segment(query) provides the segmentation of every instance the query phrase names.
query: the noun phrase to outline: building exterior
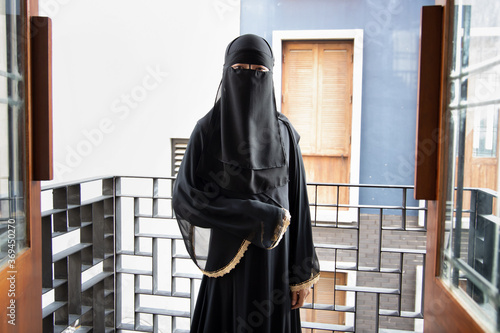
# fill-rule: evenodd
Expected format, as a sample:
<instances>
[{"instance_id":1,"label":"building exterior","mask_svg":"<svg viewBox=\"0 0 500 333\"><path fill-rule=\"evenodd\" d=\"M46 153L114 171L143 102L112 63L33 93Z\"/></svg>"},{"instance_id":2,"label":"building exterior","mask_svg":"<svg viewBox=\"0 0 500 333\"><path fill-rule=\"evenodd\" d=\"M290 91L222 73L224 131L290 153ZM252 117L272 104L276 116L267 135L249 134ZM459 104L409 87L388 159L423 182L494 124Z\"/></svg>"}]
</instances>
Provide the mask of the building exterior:
<instances>
[{"instance_id":1,"label":"building exterior","mask_svg":"<svg viewBox=\"0 0 500 333\"><path fill-rule=\"evenodd\" d=\"M487 0L388 0L311 0L226 0L183 2L149 1L139 7L136 1L0 0L0 91L0 125L3 129L0 153L0 315L1 332L62 332L68 330L107 332L187 332L200 278L185 252L171 208L172 184L193 124L211 108L219 80L224 48L237 34L256 33L268 39L276 58L274 76L278 109L290 118L300 133L308 180L315 242L324 275L302 310L304 333L335 332L498 332L500 304L498 173L498 117L500 98L500 3Z\"/></svg>"}]
</instances>

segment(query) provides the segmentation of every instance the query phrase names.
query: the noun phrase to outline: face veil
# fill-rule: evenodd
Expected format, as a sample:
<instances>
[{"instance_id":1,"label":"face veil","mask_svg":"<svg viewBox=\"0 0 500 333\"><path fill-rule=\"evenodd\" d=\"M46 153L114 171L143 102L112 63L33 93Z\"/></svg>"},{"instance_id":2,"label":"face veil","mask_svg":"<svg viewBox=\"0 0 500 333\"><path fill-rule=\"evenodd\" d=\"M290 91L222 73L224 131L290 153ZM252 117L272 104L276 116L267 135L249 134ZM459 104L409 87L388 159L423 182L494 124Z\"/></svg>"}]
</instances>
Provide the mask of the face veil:
<instances>
[{"instance_id":1,"label":"face veil","mask_svg":"<svg viewBox=\"0 0 500 333\"><path fill-rule=\"evenodd\" d=\"M198 175L208 181L214 181L222 188L234 192L252 194L261 193L272 188L282 186L288 182L288 169L282 136L279 129L278 114L276 107L272 74L274 60L270 46L264 39L255 35L244 35L237 38L227 47L222 79L215 103L211 121L210 141L197 170ZM235 69L230 66L238 63L266 66L270 70L265 72L248 69Z\"/></svg>"},{"instance_id":2,"label":"face veil","mask_svg":"<svg viewBox=\"0 0 500 333\"><path fill-rule=\"evenodd\" d=\"M285 274L285 265L277 276L289 276L290 287L297 286L303 287L318 280L319 267L312 240L312 231L310 227L310 214L304 170L298 143L299 137L287 119L276 110L272 76L273 59L271 49L265 40L255 35L244 35L234 40L227 48L222 79L214 106L205 116L198 121L190 137L173 189L172 205L188 254L205 276L213 278L222 277L236 267L246 252L256 253L257 248L271 250L281 246L275 253L288 253L289 261L279 255L278 262L300 267ZM235 64L261 65L269 68L267 72L231 68ZM250 258L247 264L254 262Z\"/></svg>"}]
</instances>

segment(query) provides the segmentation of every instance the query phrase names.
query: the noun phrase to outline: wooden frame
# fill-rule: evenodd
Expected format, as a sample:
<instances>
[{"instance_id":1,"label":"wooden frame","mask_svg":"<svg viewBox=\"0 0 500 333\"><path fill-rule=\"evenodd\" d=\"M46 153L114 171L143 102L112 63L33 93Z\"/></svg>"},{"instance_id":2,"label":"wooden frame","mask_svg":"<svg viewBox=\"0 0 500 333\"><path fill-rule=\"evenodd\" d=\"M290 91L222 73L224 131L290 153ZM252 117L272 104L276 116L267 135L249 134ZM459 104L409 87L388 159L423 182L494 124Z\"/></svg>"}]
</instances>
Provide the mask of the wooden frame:
<instances>
[{"instance_id":1,"label":"wooden frame","mask_svg":"<svg viewBox=\"0 0 500 333\"><path fill-rule=\"evenodd\" d=\"M448 131L448 119L446 111L448 102L447 95L448 82L447 78L452 51L450 44L451 34L453 30L453 4L451 0L436 0L436 5L444 5L444 11L442 37L443 41L441 63L440 99L439 122L438 166L437 191L437 200L428 201L427 240L427 254L425 276L424 316L425 320L424 332L451 332L458 333L483 332L487 329L473 318L472 314L462 306L462 303L445 284L440 277L441 265L441 251L443 240L443 222L445 218L448 182L448 166L447 161L449 138L445 136Z\"/></svg>"},{"instance_id":2,"label":"wooden frame","mask_svg":"<svg viewBox=\"0 0 500 333\"><path fill-rule=\"evenodd\" d=\"M8 266L3 266L0 272L0 318L0 332L40 332L42 325L42 310L41 298L42 288L41 265L41 217L40 194L40 182L33 180L33 160L34 150L33 145L34 139L33 135L34 123L32 112L33 108L32 92L33 72L31 66L33 59L31 51L31 40L32 32L30 28L30 17L38 15L38 0L25 0L21 15L24 20L22 28L23 35L25 72L24 83L25 105L25 176L25 208L27 224L27 248L17 254L15 264L15 278L16 293L15 298L7 297L10 286L7 277L11 275ZM15 299L16 308L15 313L15 326L8 324L7 309L6 305L11 299Z\"/></svg>"},{"instance_id":3,"label":"wooden frame","mask_svg":"<svg viewBox=\"0 0 500 333\"><path fill-rule=\"evenodd\" d=\"M37 126L33 127L33 180L51 180L53 177L52 134L52 51L51 33L52 31L51 19L47 17L31 17L31 28L32 34L31 38L32 46L31 51L33 60L36 56L37 60L32 63L32 77L33 107L32 111L33 121Z\"/></svg>"},{"instance_id":4,"label":"wooden frame","mask_svg":"<svg viewBox=\"0 0 500 333\"><path fill-rule=\"evenodd\" d=\"M442 71L441 67L443 6L422 6L421 23L421 30L419 56L419 75L417 115L416 143L415 162L415 186L414 195L415 199L436 200L437 170L438 153L436 137L439 129L440 87L441 77Z\"/></svg>"}]
</instances>

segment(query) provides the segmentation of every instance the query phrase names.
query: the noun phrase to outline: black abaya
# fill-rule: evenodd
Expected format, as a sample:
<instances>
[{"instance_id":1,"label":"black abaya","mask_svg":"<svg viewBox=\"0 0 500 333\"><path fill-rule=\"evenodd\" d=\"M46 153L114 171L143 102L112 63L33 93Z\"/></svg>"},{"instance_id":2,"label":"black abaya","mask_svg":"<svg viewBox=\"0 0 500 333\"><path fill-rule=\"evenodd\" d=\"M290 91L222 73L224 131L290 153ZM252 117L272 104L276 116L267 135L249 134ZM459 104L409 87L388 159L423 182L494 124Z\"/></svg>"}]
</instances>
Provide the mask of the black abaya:
<instances>
[{"instance_id":1,"label":"black abaya","mask_svg":"<svg viewBox=\"0 0 500 333\"><path fill-rule=\"evenodd\" d=\"M204 274L192 322L191 333L296 333L300 332L299 310L291 310L290 293L309 288L319 279L319 265L313 244L310 214L303 163L298 143L299 137L287 118L276 111L272 75L273 58L270 46L263 38L253 35L244 35L235 39L227 48L222 81L214 108L198 122L192 134L175 183L172 203L188 253ZM264 65L269 71L233 68L238 63Z\"/></svg>"},{"instance_id":2,"label":"black abaya","mask_svg":"<svg viewBox=\"0 0 500 333\"><path fill-rule=\"evenodd\" d=\"M238 226L237 219L233 224L218 220L216 216L205 215L194 222L213 229L208 258L215 256L224 261L233 263L228 271L221 276L211 277L204 275L193 317L191 332L223 332L296 333L301 332L299 310L291 310L290 289L296 290L310 287L319 277L319 267L313 244L303 165L297 142L297 135L289 122L284 116L279 115L280 131L284 139L287 162L290 166L290 182L285 185L251 196L225 192L215 199L223 208L224 202L234 207L234 198L240 204L245 201L254 200L276 208L280 212L282 208L289 209L292 215L288 229L275 247L270 249L257 244L248 244L247 249L239 256L238 248L242 238L237 237L242 231ZM178 211L195 211L197 204L190 200L189 188L200 186L192 183L200 181L195 174L201 154L204 150L212 111L204 118L200 120L192 134L179 174L174 195L174 208ZM239 213L252 215L260 209L247 205L248 211ZM275 221L275 225L281 218L277 215L268 220ZM210 207L211 199L205 204ZM222 208L219 214L225 215Z\"/></svg>"}]
</instances>

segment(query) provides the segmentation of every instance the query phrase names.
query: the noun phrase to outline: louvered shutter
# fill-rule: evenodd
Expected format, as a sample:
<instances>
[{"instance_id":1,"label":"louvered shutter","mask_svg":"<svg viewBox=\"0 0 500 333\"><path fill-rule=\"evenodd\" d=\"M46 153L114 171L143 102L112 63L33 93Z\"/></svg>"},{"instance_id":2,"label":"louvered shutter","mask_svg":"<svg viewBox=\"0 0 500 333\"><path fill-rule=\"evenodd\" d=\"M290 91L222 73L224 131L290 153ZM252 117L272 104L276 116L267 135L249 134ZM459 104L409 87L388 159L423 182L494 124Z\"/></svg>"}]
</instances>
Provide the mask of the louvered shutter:
<instances>
[{"instance_id":1,"label":"louvered shutter","mask_svg":"<svg viewBox=\"0 0 500 333\"><path fill-rule=\"evenodd\" d=\"M179 168L185 153L189 139L179 138L174 138L176 139L171 139L171 145L172 157L171 162L172 160L172 165L171 170L172 176L176 176L178 174Z\"/></svg>"},{"instance_id":2,"label":"louvered shutter","mask_svg":"<svg viewBox=\"0 0 500 333\"><path fill-rule=\"evenodd\" d=\"M316 100L316 85L317 83L316 72L314 68L317 50L310 44L290 44L287 50L285 50L285 61L289 61L288 71L285 83L285 89L286 93L284 97L286 103L283 111L289 118L301 135L301 149L304 154L314 153L316 149L315 134L317 130L317 122L315 118Z\"/></svg>"},{"instance_id":3,"label":"louvered shutter","mask_svg":"<svg viewBox=\"0 0 500 333\"><path fill-rule=\"evenodd\" d=\"M301 135L301 147L303 155L337 156L348 157L350 149L351 104L352 86L352 42L337 41L329 43L319 42L289 42L284 45L283 72L283 90L282 111L292 122Z\"/></svg>"},{"instance_id":4,"label":"louvered shutter","mask_svg":"<svg viewBox=\"0 0 500 333\"><path fill-rule=\"evenodd\" d=\"M333 45L324 44L319 46L319 62L318 67L320 85L319 86L318 120L319 130L317 133L317 153L324 155L335 156L342 156L346 157L349 153L350 133L350 108L351 82L350 71L351 57L348 51L343 45L336 45L335 49Z\"/></svg>"}]
</instances>

